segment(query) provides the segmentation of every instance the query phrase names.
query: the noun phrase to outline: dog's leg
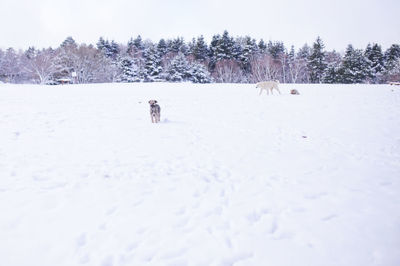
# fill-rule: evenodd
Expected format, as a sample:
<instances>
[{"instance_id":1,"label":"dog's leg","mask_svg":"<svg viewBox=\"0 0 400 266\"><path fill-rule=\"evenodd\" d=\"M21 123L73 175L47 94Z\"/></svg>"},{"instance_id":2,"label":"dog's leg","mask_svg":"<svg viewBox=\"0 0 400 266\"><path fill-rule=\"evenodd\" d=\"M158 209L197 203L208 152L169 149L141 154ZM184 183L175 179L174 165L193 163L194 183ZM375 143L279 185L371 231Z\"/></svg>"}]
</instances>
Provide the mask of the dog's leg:
<instances>
[{"instance_id":1,"label":"dog's leg","mask_svg":"<svg viewBox=\"0 0 400 266\"><path fill-rule=\"evenodd\" d=\"M260 87L260 91L259 95L261 95L263 89L261 88Z\"/></svg>"}]
</instances>

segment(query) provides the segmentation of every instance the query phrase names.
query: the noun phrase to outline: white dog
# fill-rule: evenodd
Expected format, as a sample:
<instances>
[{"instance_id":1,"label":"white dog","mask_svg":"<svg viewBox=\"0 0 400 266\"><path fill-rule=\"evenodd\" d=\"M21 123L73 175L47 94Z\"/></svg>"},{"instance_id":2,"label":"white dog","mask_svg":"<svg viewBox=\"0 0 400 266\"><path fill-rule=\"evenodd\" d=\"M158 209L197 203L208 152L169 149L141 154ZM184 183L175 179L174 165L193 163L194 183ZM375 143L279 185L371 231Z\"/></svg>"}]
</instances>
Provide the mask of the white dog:
<instances>
[{"instance_id":1,"label":"white dog","mask_svg":"<svg viewBox=\"0 0 400 266\"><path fill-rule=\"evenodd\" d=\"M259 95L261 95L262 91L262 90L266 90L268 96L270 91L272 95L273 93L273 89L276 89L281 95L281 93L278 87L279 81L277 80L274 81L270 81L260 82L256 84L256 88L260 88L260 92Z\"/></svg>"}]
</instances>

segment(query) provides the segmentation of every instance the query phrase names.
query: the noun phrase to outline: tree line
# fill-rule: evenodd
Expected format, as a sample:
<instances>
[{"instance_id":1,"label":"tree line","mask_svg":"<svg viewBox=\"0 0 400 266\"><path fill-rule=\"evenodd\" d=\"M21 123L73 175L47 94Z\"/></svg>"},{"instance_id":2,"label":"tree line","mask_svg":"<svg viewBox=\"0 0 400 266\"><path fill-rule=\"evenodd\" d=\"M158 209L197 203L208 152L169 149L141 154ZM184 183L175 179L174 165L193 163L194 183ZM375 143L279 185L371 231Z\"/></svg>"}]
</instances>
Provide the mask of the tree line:
<instances>
[{"instance_id":1,"label":"tree line","mask_svg":"<svg viewBox=\"0 0 400 266\"><path fill-rule=\"evenodd\" d=\"M248 36L235 38L229 35L228 30L222 33L214 35L208 44L202 35L187 42L181 37L154 42L142 39L140 35L129 40L127 44L121 44L100 38L95 45L78 44L72 37L66 38L58 48L37 49L32 46L25 51L9 48L4 51L0 49L0 81L13 83L57 84L61 82L82 83L128 82L153 82L166 81L170 82L219 83L253 83L264 80L278 80L284 83L372 83L377 84L400 80L400 45L394 44L384 51L378 43L368 44L365 49L357 49L349 44L343 54L334 51L326 51L323 42L319 36L311 46L305 45L297 50L292 46L288 50L281 41L267 42L262 39L258 41Z\"/></svg>"}]
</instances>

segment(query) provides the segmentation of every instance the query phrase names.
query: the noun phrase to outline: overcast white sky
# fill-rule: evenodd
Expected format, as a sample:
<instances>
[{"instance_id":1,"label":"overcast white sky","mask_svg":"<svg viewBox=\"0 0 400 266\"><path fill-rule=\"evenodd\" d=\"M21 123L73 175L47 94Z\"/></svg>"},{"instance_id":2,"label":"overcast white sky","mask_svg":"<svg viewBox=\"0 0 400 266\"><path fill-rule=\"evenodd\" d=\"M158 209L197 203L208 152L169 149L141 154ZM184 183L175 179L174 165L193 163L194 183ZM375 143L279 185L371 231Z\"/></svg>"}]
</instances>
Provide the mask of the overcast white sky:
<instances>
[{"instance_id":1,"label":"overcast white sky","mask_svg":"<svg viewBox=\"0 0 400 266\"><path fill-rule=\"evenodd\" d=\"M157 41L162 38L184 37L187 41L202 34L209 41L213 34L221 33L226 29L232 36L249 35L253 38L276 41L283 41L286 46L295 45L296 49L301 47L305 43L312 44L319 34L329 50L343 51L350 42L357 48L364 48L370 42L380 43L385 49L394 43L400 43L400 0L302 0L298 1L288 0L139 0L0 0L0 48L12 47L25 49L31 45L38 48L57 47L67 36L71 36L79 43L95 44L100 37L126 44L129 39L140 34L142 38Z\"/></svg>"}]
</instances>

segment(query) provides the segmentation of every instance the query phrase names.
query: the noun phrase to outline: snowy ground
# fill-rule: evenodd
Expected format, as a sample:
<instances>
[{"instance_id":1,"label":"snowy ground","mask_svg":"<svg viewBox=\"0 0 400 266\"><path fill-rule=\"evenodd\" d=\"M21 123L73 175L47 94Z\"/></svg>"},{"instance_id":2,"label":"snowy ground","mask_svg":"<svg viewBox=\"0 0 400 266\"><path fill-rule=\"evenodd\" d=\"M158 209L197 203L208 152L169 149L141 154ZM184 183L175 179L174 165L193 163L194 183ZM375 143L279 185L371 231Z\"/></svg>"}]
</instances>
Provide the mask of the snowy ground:
<instances>
[{"instance_id":1,"label":"snowy ground","mask_svg":"<svg viewBox=\"0 0 400 266\"><path fill-rule=\"evenodd\" d=\"M337 266L400 265L400 87L381 85L281 85L282 95L260 96L254 85L215 84L205 85L153 83L149 84L113 84L46 86L0 84L0 266L61 266L84 265L112 266L127 265L176 265ZM161 124L151 124L147 100L156 98L162 107ZM296 97L288 93L294 87L302 94Z\"/></svg>"}]
</instances>

